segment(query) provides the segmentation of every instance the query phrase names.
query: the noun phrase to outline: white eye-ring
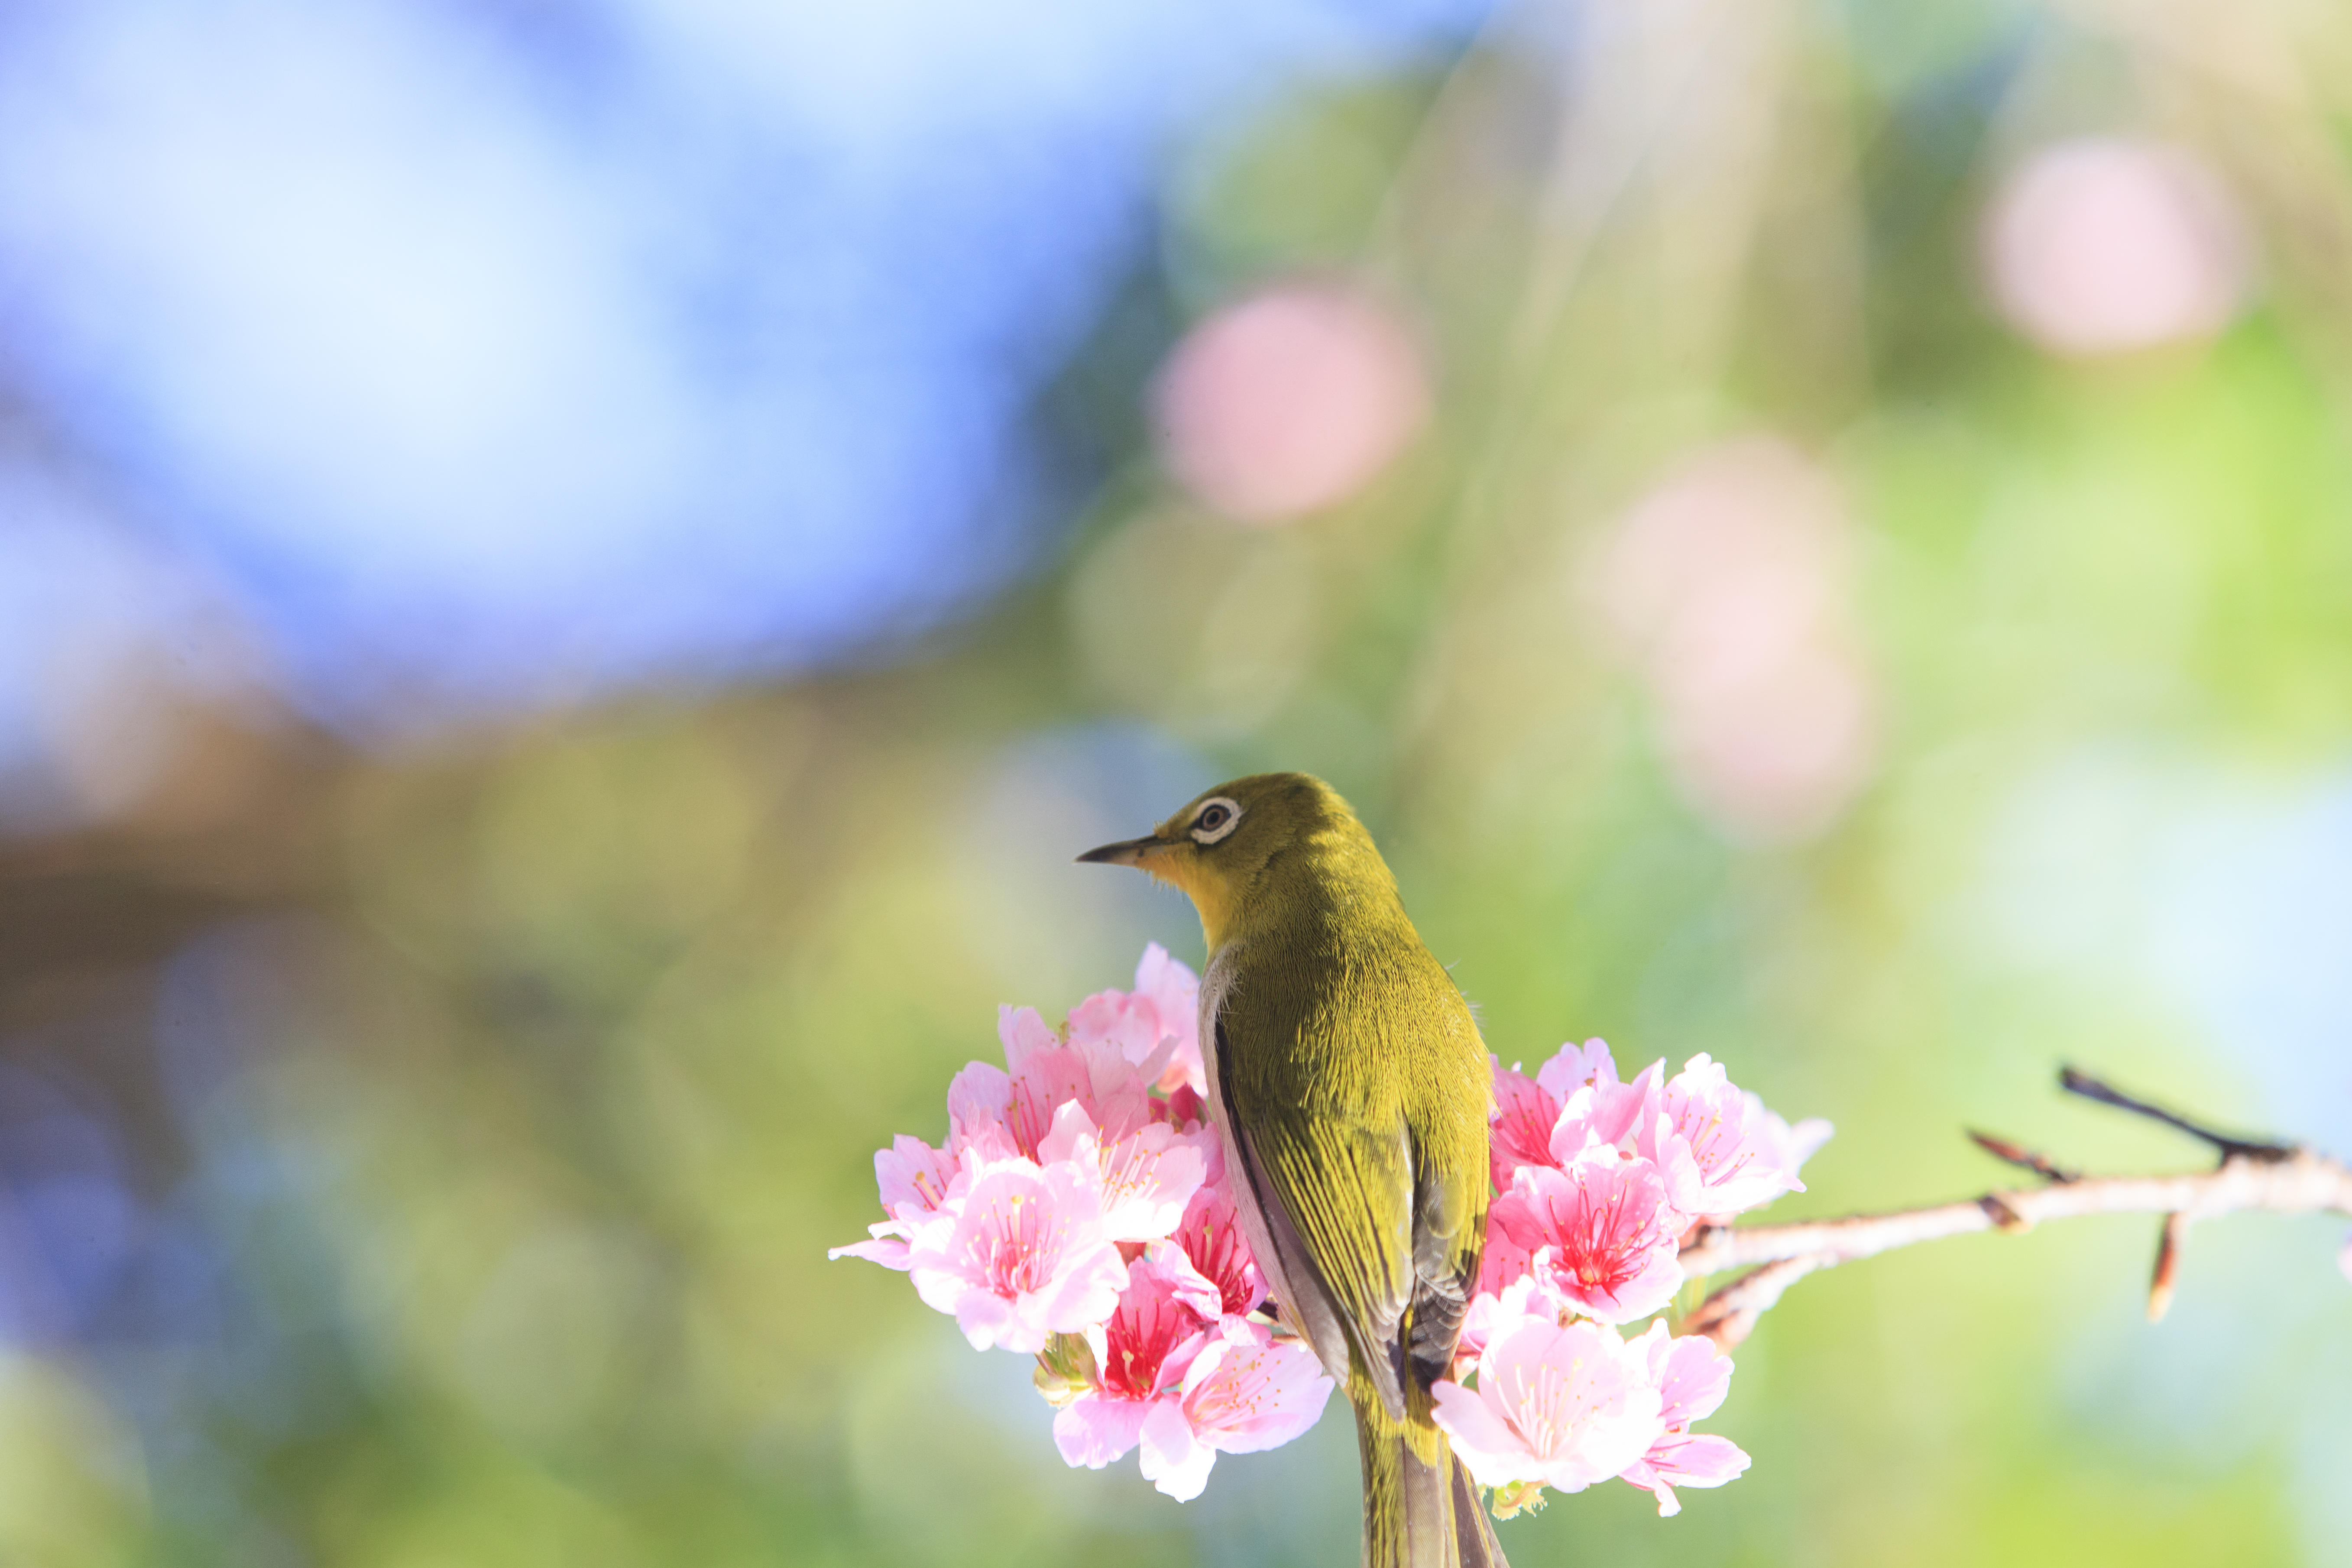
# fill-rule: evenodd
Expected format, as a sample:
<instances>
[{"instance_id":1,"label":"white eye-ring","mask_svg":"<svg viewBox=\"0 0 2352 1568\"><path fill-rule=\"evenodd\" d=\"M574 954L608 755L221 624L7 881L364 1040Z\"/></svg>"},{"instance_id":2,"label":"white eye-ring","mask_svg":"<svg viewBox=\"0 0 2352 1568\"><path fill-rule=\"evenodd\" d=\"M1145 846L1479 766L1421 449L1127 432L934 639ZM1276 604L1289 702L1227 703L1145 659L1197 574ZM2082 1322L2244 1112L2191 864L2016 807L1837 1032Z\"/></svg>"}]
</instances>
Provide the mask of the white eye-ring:
<instances>
[{"instance_id":1,"label":"white eye-ring","mask_svg":"<svg viewBox=\"0 0 2352 1568\"><path fill-rule=\"evenodd\" d=\"M1242 816L1243 809L1239 804L1228 797L1212 797L1196 812L1189 829L1191 837L1198 843L1208 845L1219 842L1234 831Z\"/></svg>"}]
</instances>

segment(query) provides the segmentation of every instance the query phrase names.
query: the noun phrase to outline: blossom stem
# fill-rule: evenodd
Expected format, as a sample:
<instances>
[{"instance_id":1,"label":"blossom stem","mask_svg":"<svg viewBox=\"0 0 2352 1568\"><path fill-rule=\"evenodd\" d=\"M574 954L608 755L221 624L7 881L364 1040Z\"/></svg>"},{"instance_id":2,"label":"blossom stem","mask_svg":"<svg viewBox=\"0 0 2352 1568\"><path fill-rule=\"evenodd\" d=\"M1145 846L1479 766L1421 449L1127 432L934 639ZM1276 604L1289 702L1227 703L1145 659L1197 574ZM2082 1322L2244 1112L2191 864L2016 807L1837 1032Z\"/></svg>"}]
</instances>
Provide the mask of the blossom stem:
<instances>
[{"instance_id":1,"label":"blossom stem","mask_svg":"<svg viewBox=\"0 0 2352 1568\"><path fill-rule=\"evenodd\" d=\"M2142 1213L2168 1215L2165 1254L2151 1303L2152 1316L2169 1297L2181 1239L2191 1222L2240 1212L2328 1213L2352 1217L2352 1166L2307 1148L2229 1137L2134 1099L2069 1068L2061 1082L2070 1091L2170 1125L2217 1148L2221 1157L2217 1169L2180 1174L2089 1177L2064 1172L2036 1156L2020 1158L2003 1140L1992 1152L2046 1176L2051 1184L2038 1188L1991 1191L1974 1198L1918 1209L1751 1227L1703 1226L1685 1242L1679 1258L1685 1274L1691 1277L1745 1268L1753 1271L1715 1291L1685 1320L1682 1331L1706 1333L1727 1351L1739 1342L1795 1280L1822 1268L1945 1237L1992 1230L2022 1231L2043 1222L2099 1215Z\"/></svg>"}]
</instances>

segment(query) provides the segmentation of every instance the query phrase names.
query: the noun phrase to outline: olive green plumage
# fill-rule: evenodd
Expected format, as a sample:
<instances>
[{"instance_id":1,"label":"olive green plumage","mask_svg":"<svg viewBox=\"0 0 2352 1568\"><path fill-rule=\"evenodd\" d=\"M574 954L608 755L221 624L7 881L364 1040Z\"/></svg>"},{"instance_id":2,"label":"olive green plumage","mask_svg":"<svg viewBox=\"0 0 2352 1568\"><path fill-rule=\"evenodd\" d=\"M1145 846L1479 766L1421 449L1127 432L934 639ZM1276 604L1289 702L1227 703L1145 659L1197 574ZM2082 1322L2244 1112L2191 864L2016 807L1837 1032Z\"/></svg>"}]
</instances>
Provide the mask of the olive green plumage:
<instances>
[{"instance_id":1,"label":"olive green plumage","mask_svg":"<svg viewBox=\"0 0 2352 1568\"><path fill-rule=\"evenodd\" d=\"M1357 1416L1364 1480L1364 1562L1372 1568L1444 1568L1503 1563L1475 1490L1430 1418L1429 1384L1444 1374L1476 1276L1488 1197L1489 1064L1467 1003L1410 923L1385 861L1345 801L1318 779L1292 773L1238 779L1202 795L1144 838L1103 847L1081 858L1138 866L1187 891L1200 911L1211 954L1202 986L1202 1047L1244 1230L1286 1314L1347 1392Z\"/></svg>"}]
</instances>

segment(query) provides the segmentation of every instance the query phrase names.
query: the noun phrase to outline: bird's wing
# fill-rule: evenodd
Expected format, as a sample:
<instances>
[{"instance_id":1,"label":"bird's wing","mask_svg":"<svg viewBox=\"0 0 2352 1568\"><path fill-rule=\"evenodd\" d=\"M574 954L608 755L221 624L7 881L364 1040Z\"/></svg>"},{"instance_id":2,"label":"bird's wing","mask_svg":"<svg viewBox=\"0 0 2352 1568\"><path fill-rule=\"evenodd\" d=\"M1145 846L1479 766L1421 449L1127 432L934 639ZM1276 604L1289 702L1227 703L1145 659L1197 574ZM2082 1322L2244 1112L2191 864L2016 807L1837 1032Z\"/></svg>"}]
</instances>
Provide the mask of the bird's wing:
<instances>
[{"instance_id":1,"label":"bird's wing","mask_svg":"<svg viewBox=\"0 0 2352 1568\"><path fill-rule=\"evenodd\" d=\"M1333 1114L1330 1107L1282 1098L1252 1066L1291 1042L1250 1037L1265 1022L1254 1008L1218 1016L1213 1034L1224 1116L1291 1299L1286 1304L1328 1372L1344 1384L1352 1351L1392 1415L1404 1417L1408 1359L1400 1328L1417 1292L1414 1156L1404 1120Z\"/></svg>"}]
</instances>

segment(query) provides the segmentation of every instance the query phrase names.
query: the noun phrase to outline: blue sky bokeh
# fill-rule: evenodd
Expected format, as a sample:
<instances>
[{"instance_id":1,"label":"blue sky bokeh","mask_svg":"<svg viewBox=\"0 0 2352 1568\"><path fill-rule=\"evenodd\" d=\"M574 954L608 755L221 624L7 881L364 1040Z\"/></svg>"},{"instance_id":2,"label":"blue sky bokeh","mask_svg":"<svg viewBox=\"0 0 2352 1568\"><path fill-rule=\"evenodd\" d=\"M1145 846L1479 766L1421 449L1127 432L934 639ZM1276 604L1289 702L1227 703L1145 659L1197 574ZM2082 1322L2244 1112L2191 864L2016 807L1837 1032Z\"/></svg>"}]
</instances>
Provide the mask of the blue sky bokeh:
<instances>
[{"instance_id":1,"label":"blue sky bokeh","mask_svg":"<svg viewBox=\"0 0 2352 1568\"><path fill-rule=\"evenodd\" d=\"M343 724L561 700L656 679L795 669L928 625L1019 574L1071 506L1076 482L1024 435L1024 411L1150 237L1150 195L1190 124L1297 71L1349 71L1454 45L1484 7L1473 0L1157 5L1057 0L979 8L920 0L849 6L621 0L574 6L132 3L0 6L0 343L51 420L42 441L107 472L106 505L195 565L258 628L294 700ZM68 595L81 564L18 537L23 519L0 521L5 574ZM0 694L39 679L39 649L0 653Z\"/></svg>"}]
</instances>

